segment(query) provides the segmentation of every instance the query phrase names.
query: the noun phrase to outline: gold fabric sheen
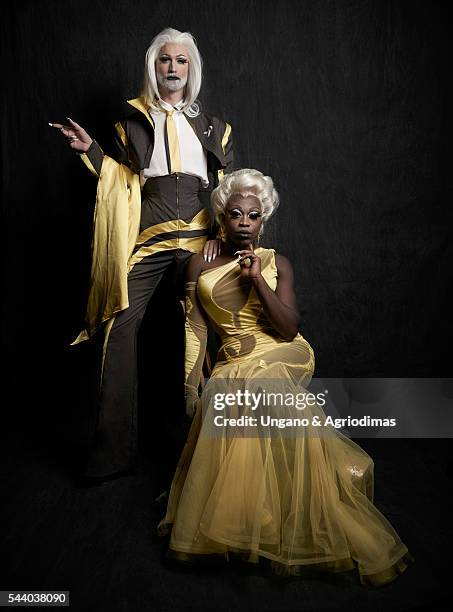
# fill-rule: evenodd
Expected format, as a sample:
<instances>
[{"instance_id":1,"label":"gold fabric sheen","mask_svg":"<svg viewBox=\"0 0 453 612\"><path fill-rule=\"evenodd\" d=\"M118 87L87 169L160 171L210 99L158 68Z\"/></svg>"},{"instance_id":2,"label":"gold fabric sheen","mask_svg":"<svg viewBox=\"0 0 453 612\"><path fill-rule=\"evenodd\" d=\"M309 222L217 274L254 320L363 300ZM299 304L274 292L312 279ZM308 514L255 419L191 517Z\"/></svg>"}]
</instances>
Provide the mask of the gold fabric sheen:
<instances>
[{"instance_id":1,"label":"gold fabric sheen","mask_svg":"<svg viewBox=\"0 0 453 612\"><path fill-rule=\"evenodd\" d=\"M196 289L197 283L193 282L188 282L185 286L185 393L186 405L190 404L195 405L198 399L198 387L204 358L206 350L207 338L207 331L205 322L198 310L193 308L196 301Z\"/></svg>"},{"instance_id":2,"label":"gold fabric sheen","mask_svg":"<svg viewBox=\"0 0 453 612\"><path fill-rule=\"evenodd\" d=\"M181 171L181 163L179 141L176 127L175 122L173 118L173 111L166 111L166 124L167 134L171 168L170 173L171 174Z\"/></svg>"},{"instance_id":3,"label":"gold fabric sheen","mask_svg":"<svg viewBox=\"0 0 453 612\"><path fill-rule=\"evenodd\" d=\"M166 240L161 240L151 245L142 248L135 253L130 259L129 268L130 269L139 261L145 257L164 250L181 249L196 253L200 253L205 244L207 239L206 235L195 237L177 238Z\"/></svg>"},{"instance_id":4,"label":"gold fabric sheen","mask_svg":"<svg viewBox=\"0 0 453 612\"><path fill-rule=\"evenodd\" d=\"M137 97L139 98L129 100L126 102L144 114L147 119L150 123L154 130L155 126L154 122L148 111L149 107L146 103L145 97Z\"/></svg>"},{"instance_id":5,"label":"gold fabric sheen","mask_svg":"<svg viewBox=\"0 0 453 612\"><path fill-rule=\"evenodd\" d=\"M342 571L357 568L362 584L379 585L391 582L414 560L391 525L373 504L373 460L362 448L333 428L330 435L316 435L308 428L302 427L293 438L279 434L279 428L273 436L245 437L227 435L225 427L215 438L207 424L212 423L213 409L207 398L220 386L239 379L244 380L246 390L257 380L268 379L281 381L282 389L296 393L306 389L314 371L314 355L311 347L300 333L290 343L279 337L264 317L260 301L252 286L241 278L238 263L233 261L201 273L197 283L188 283L186 289L186 400L196 405L196 413L172 483L166 514L158 526L162 535L171 531L169 556L190 563L227 559L236 556L247 561L266 563L278 574L302 575L306 570ZM206 326L201 315L200 303L220 337L222 344L214 370L199 400L197 391L206 343ZM260 248L255 250L262 260L262 273L268 285L275 292L278 274L273 250ZM305 407L303 416L324 415L321 406Z\"/></svg>"},{"instance_id":6,"label":"gold fabric sheen","mask_svg":"<svg viewBox=\"0 0 453 612\"><path fill-rule=\"evenodd\" d=\"M104 156L101 171L98 182L93 223L92 258L89 296L85 321L86 327L71 344L74 345L91 337L104 322L129 306L127 280L129 261L139 233L141 208L141 197L139 175L135 174L123 164L119 164L109 156Z\"/></svg>"},{"instance_id":7,"label":"gold fabric sheen","mask_svg":"<svg viewBox=\"0 0 453 612\"><path fill-rule=\"evenodd\" d=\"M200 236L168 239L142 248L132 254L135 245L140 244L160 233L204 230L210 227L210 218L208 209L203 209L189 223L180 219L171 220L148 228L139 235L141 204L140 177L123 164L119 164L108 156L104 155L100 176L96 171L85 152L80 157L92 174L98 178L96 201L93 222L92 257L89 295L85 321L86 326L70 345L75 345L92 337L104 322L111 320L116 313L128 308L127 275L134 265L145 257L166 249L183 249L196 253L201 251L206 241L206 236ZM154 123L143 98L128 100L129 104L144 113L154 130ZM127 137L119 121L115 126L124 146L127 147Z\"/></svg>"},{"instance_id":8,"label":"gold fabric sheen","mask_svg":"<svg viewBox=\"0 0 453 612\"><path fill-rule=\"evenodd\" d=\"M204 230L210 226L210 215L208 209L204 208L195 215L189 223L181 219L170 220L149 227L141 232L137 239L137 245L142 244L146 242L153 237L159 234L182 231Z\"/></svg>"},{"instance_id":9,"label":"gold fabric sheen","mask_svg":"<svg viewBox=\"0 0 453 612\"><path fill-rule=\"evenodd\" d=\"M222 138L221 146L222 146L223 153L225 154L226 148L232 129L230 124L226 123L226 126L224 134ZM218 179L219 184L223 180L224 176L224 172L223 169L221 169L217 171Z\"/></svg>"},{"instance_id":10,"label":"gold fabric sheen","mask_svg":"<svg viewBox=\"0 0 453 612\"><path fill-rule=\"evenodd\" d=\"M230 136L231 130L232 129L230 124L226 123L226 126L224 134L222 138L221 146L222 146L223 153L225 153L226 147L226 143L227 145Z\"/></svg>"},{"instance_id":11,"label":"gold fabric sheen","mask_svg":"<svg viewBox=\"0 0 453 612\"><path fill-rule=\"evenodd\" d=\"M80 156L80 158L85 164L92 174L98 178L99 175L98 174L91 162L89 158L86 154L87 153L82 153Z\"/></svg>"},{"instance_id":12,"label":"gold fabric sheen","mask_svg":"<svg viewBox=\"0 0 453 612\"><path fill-rule=\"evenodd\" d=\"M119 136L120 137L124 147L127 148L128 144L127 137L124 129L121 123L122 122L117 122L115 125L116 130Z\"/></svg>"}]
</instances>

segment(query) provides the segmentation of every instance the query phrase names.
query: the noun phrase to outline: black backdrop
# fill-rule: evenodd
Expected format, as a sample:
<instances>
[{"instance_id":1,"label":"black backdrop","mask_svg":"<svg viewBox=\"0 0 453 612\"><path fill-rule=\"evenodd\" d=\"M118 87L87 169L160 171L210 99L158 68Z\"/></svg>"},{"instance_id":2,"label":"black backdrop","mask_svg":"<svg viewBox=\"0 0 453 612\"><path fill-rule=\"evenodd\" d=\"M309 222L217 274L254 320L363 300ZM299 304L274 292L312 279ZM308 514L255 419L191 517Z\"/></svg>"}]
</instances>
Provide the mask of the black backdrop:
<instances>
[{"instance_id":1,"label":"black backdrop","mask_svg":"<svg viewBox=\"0 0 453 612\"><path fill-rule=\"evenodd\" d=\"M82 325L88 287L90 236L96 181L48 123L71 115L108 151L112 125L128 111L125 100L139 95L145 52L153 35L169 25L195 34L204 60L204 80L200 98L204 108L228 120L234 128L236 167L255 167L272 176L281 195L281 207L267 231L265 244L290 257L294 265L298 298L303 314L302 332L315 349L319 376L443 376L451 374L451 321L446 304L451 295L452 211L446 186L448 143L446 135L448 79L447 16L444 5L435 2L343 1L199 1L47 1L21 2L3 14L3 99L2 126L5 216L8 229L4 235L5 332L9 380L18 399L7 413L36 415L37 402L45 401L39 413L68 414L68 406L83 401L88 347L67 347ZM164 346L169 335L153 333L149 341L153 351L162 350L167 373L178 370ZM174 326L156 301L154 316L160 328Z\"/></svg>"},{"instance_id":2,"label":"black backdrop","mask_svg":"<svg viewBox=\"0 0 453 612\"><path fill-rule=\"evenodd\" d=\"M5 556L10 566L1 588L70 588L77 609L168 609L187 609L190 602L199 609L249 600L253 609L327 609L331 604L358 609L408 609L409 602L424 602L428 610L445 610L432 602L451 591L447 545L451 522L444 496L451 484L446 472L446 440L359 440L376 460L377 505L390 520L416 557L416 565L394 586L377 593L305 581L285 588L238 575L232 577L178 574L165 568L150 534L162 511L152 509L155 496L170 473L183 437L181 395L181 319L176 306L167 301L165 284L150 309L141 334L141 407L139 429L153 460L139 478L99 492L72 488L67 468L79 469L94 399L98 345L68 346L81 327L87 298L92 215L97 182L47 122L73 117L109 150L112 125L128 110L123 101L140 93L144 54L153 35L168 25L195 33L205 62L202 106L233 124L237 167L253 166L273 176L281 196L281 207L267 231L266 244L291 258L295 268L297 293L303 316L301 330L315 349L319 376L451 376L452 207L448 185L450 144L446 134L450 70L447 3L350 0L273 1L129 0L19 1L2 10L2 162L5 230L3 234L5 379L2 407L0 458L6 514ZM167 466L162 459L162 446L168 447ZM106 591L109 598L104 608L99 601Z\"/></svg>"}]
</instances>

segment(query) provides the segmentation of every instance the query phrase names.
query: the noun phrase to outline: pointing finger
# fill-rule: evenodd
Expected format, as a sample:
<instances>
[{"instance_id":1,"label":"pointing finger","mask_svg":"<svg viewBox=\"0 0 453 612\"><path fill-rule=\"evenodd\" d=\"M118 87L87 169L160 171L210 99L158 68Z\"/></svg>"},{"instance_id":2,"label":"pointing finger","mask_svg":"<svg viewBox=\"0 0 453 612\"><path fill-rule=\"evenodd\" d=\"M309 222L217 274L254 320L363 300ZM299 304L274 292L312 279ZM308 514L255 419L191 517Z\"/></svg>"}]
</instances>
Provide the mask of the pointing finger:
<instances>
[{"instance_id":1,"label":"pointing finger","mask_svg":"<svg viewBox=\"0 0 453 612\"><path fill-rule=\"evenodd\" d=\"M72 127L76 129L82 129L81 126L74 121L69 117L65 117L70 121Z\"/></svg>"}]
</instances>

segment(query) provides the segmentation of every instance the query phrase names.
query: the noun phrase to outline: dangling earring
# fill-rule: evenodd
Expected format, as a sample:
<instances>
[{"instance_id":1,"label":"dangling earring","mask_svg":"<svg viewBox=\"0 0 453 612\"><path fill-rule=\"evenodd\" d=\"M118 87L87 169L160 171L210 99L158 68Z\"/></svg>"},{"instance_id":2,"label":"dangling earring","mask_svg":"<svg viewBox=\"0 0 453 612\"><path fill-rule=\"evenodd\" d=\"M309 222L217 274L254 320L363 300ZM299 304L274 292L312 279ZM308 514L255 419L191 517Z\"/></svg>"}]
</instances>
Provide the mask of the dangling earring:
<instances>
[{"instance_id":1,"label":"dangling earring","mask_svg":"<svg viewBox=\"0 0 453 612\"><path fill-rule=\"evenodd\" d=\"M220 226L220 227L217 234L217 238L221 240L222 242L226 242L226 236L225 231L223 226Z\"/></svg>"},{"instance_id":2,"label":"dangling earring","mask_svg":"<svg viewBox=\"0 0 453 612\"><path fill-rule=\"evenodd\" d=\"M262 225L261 227L256 240L256 245L259 246L261 237L262 237L264 229Z\"/></svg>"}]
</instances>

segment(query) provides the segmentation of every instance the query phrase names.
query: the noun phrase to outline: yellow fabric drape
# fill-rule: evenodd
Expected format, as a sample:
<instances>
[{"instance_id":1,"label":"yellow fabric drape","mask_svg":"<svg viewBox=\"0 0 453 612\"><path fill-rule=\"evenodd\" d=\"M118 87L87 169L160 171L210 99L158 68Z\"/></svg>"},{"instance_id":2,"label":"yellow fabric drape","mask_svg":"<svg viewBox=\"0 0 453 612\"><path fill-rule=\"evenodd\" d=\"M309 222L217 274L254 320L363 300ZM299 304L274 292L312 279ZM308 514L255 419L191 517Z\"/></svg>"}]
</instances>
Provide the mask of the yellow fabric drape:
<instances>
[{"instance_id":1,"label":"yellow fabric drape","mask_svg":"<svg viewBox=\"0 0 453 612\"><path fill-rule=\"evenodd\" d=\"M98 183L93 223L92 258L89 296L85 321L86 327L70 345L74 345L90 338L99 328L101 324L129 306L127 284L128 263L137 240L140 226L141 199L139 175L134 173L123 164L119 164L109 156L104 156L101 172Z\"/></svg>"},{"instance_id":2,"label":"yellow fabric drape","mask_svg":"<svg viewBox=\"0 0 453 612\"><path fill-rule=\"evenodd\" d=\"M216 406L216 400L238 391L254 393L281 392L293 398L305 394L314 371L314 352L301 333L290 341L284 340L273 330L263 312L261 301L250 283L242 278L237 261L233 261L201 272L197 281L186 284L186 399L188 408L195 408L194 419L171 486L166 513L158 528L161 535L171 532L169 557L186 562L214 562L234 556L255 563L262 563L281 575L303 575L311 570L340 571L357 568L362 585L381 585L392 581L413 562L413 558L393 527L373 504L374 461L362 448L333 427L319 429L310 424L287 432L280 427L237 428L233 423L214 427L218 414L236 419L242 415L259 419L265 413L284 419L302 415L284 403L267 408L264 402L255 410L234 399L222 407ZM203 311L222 341L215 367L198 400L198 384L205 346L205 327L201 318ZM254 251L261 259L261 273L272 291L277 289L278 273L274 250L259 248ZM315 403L304 407L303 415L311 423L315 415L322 422L325 417L321 404Z\"/></svg>"},{"instance_id":3,"label":"yellow fabric drape","mask_svg":"<svg viewBox=\"0 0 453 612\"><path fill-rule=\"evenodd\" d=\"M185 391L186 409L190 412L198 400L198 391L207 342L207 329L206 324L198 308L196 293L197 282L187 282L185 285L185 310L186 314L185 323Z\"/></svg>"}]
</instances>

